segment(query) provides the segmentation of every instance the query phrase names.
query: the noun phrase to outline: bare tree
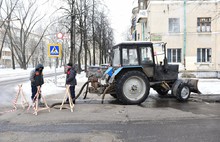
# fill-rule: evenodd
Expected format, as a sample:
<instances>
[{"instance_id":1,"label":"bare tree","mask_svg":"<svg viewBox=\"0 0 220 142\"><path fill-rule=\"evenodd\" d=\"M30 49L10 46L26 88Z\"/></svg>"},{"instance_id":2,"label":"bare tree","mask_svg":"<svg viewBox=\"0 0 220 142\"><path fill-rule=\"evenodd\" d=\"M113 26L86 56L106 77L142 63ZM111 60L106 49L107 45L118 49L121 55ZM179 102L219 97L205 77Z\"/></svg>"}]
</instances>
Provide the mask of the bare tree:
<instances>
[{"instance_id":1,"label":"bare tree","mask_svg":"<svg viewBox=\"0 0 220 142\"><path fill-rule=\"evenodd\" d=\"M93 42L93 65L97 64L95 62L95 56L96 58L95 53L96 55L95 50L95 0L93 0L93 4L92 7L93 5L92 14L92 28Z\"/></svg>"},{"instance_id":2,"label":"bare tree","mask_svg":"<svg viewBox=\"0 0 220 142\"><path fill-rule=\"evenodd\" d=\"M16 7L19 0L12 0L8 1L4 0L0 0L0 19L3 21L0 21L0 29L2 29L2 32L5 32L1 35L3 36L2 41L0 48L0 60L2 56L2 52L3 48L6 38L10 25L10 22L14 20L15 20L17 19L12 19L12 16L11 16Z\"/></svg>"},{"instance_id":3,"label":"bare tree","mask_svg":"<svg viewBox=\"0 0 220 142\"><path fill-rule=\"evenodd\" d=\"M29 62L35 51L41 42L44 36L46 31L50 24L47 25L44 29L41 35L35 35L33 34L33 30L35 29L37 24L43 19L45 15L39 17L39 15L37 15L37 11L39 7L36 4L36 0L32 0L34 1L28 1L28 5L25 5L24 2L20 2L19 4L19 8L15 15L20 19L20 26L17 28L10 27L11 29L9 34L8 34L11 39L11 43L14 47L15 54L15 58L19 64L21 68L26 69ZM35 38L37 42L33 45L31 45L33 50L32 49L29 53L28 49L30 49L30 43L32 38ZM15 34L18 33L19 33L19 35Z\"/></svg>"},{"instance_id":4,"label":"bare tree","mask_svg":"<svg viewBox=\"0 0 220 142\"><path fill-rule=\"evenodd\" d=\"M84 61L85 67L86 70L87 68L87 64L91 64L102 63L106 62L106 61L108 54L106 54L106 49L110 44L113 40L109 40L108 37L108 32L110 28L110 25L106 17L107 17L104 12L100 12L99 4L100 5L101 5L99 1L97 0L78 0L72 1L68 1L69 8L70 9L61 7L63 8L60 9L64 9L64 14L65 12L66 17L62 22L71 36L70 43L70 61L74 60L76 62L72 62L78 64L78 69L81 69L81 65ZM74 53L78 53L78 57L76 54ZM77 58L77 61L73 59ZM73 24L75 25L73 29Z\"/></svg>"}]
</instances>

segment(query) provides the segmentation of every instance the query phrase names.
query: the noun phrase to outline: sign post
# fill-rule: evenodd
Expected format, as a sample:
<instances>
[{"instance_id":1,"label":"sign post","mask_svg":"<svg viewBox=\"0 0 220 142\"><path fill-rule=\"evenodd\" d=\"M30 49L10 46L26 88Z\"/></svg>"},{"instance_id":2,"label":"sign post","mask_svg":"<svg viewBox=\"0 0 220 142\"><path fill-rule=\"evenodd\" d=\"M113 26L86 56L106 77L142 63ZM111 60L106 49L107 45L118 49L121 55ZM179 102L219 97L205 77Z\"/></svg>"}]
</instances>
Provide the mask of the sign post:
<instances>
[{"instance_id":1,"label":"sign post","mask_svg":"<svg viewBox=\"0 0 220 142\"><path fill-rule=\"evenodd\" d=\"M55 83L57 86L57 80L56 65L56 60L61 57L62 49L62 48L61 44L48 44L48 57L53 58L54 58L54 62L55 72Z\"/></svg>"}]
</instances>

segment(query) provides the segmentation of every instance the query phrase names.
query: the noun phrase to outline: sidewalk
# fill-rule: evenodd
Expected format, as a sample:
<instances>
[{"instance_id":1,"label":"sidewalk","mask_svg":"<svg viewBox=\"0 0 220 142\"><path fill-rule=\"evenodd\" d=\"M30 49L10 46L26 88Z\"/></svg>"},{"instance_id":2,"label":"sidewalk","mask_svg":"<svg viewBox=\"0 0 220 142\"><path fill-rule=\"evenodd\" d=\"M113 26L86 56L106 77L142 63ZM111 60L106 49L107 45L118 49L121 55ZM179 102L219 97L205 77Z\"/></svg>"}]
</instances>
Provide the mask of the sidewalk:
<instances>
[{"instance_id":1,"label":"sidewalk","mask_svg":"<svg viewBox=\"0 0 220 142\"><path fill-rule=\"evenodd\" d=\"M193 94L191 95L192 99L196 99L197 101L201 101L213 103L219 103L220 101L220 80L218 79L199 79L198 86L199 91L203 94Z\"/></svg>"},{"instance_id":2,"label":"sidewalk","mask_svg":"<svg viewBox=\"0 0 220 142\"><path fill-rule=\"evenodd\" d=\"M200 101L204 102L215 103L220 103L220 95L216 94L210 95L201 95L195 94L197 95L191 95L192 100L195 101L199 101L202 102Z\"/></svg>"}]
</instances>

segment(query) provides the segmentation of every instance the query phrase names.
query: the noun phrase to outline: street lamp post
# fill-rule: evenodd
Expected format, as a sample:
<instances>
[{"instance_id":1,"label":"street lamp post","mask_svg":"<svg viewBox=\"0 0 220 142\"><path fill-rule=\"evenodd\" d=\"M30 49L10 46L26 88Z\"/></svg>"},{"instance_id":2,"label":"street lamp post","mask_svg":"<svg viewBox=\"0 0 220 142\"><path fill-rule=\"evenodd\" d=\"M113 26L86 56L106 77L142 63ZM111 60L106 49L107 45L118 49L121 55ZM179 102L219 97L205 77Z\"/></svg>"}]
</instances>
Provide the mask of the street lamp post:
<instances>
[{"instance_id":1,"label":"street lamp post","mask_svg":"<svg viewBox=\"0 0 220 142\"><path fill-rule=\"evenodd\" d=\"M183 43L184 41L183 45L184 43L183 48L183 54L184 66L184 70L186 70L186 0L184 0L184 38Z\"/></svg>"}]
</instances>

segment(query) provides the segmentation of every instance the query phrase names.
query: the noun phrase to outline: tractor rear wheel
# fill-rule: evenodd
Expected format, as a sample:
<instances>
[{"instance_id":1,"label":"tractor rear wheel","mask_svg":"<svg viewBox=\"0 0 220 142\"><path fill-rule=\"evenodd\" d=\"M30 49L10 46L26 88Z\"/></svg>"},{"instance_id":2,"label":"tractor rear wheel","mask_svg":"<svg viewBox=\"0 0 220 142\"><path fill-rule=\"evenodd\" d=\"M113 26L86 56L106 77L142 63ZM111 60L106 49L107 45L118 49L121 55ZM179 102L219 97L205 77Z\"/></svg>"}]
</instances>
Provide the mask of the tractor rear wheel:
<instances>
[{"instance_id":1,"label":"tractor rear wheel","mask_svg":"<svg viewBox=\"0 0 220 142\"><path fill-rule=\"evenodd\" d=\"M124 74L118 77L116 81L116 94L118 99L124 104L128 104L132 105L136 104L140 104L146 100L149 94L150 87L149 82L147 76L143 73L139 71L129 71Z\"/></svg>"},{"instance_id":2,"label":"tractor rear wheel","mask_svg":"<svg viewBox=\"0 0 220 142\"><path fill-rule=\"evenodd\" d=\"M110 94L112 97L117 99L117 95L115 94Z\"/></svg>"}]
</instances>

